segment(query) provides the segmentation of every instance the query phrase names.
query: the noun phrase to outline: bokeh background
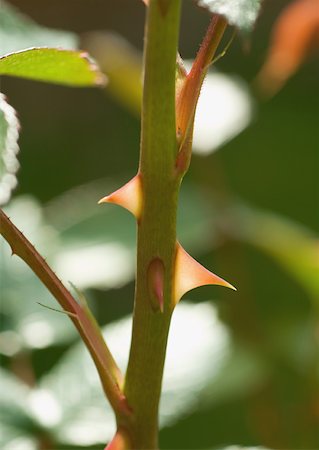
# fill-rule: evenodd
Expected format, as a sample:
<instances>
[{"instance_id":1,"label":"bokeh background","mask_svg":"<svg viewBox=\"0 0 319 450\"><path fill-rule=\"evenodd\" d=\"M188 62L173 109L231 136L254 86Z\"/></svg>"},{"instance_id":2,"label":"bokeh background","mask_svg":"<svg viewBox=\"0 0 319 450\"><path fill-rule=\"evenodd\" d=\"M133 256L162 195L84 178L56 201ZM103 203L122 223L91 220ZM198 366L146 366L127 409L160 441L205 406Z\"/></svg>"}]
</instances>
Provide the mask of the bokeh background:
<instances>
[{"instance_id":1,"label":"bokeh background","mask_svg":"<svg viewBox=\"0 0 319 450\"><path fill-rule=\"evenodd\" d=\"M296 72L271 98L259 89L256 78L265 60L274 23L289 2L285 0L266 0L252 37L237 37L224 57L218 61L205 85L192 164L183 184L179 212L178 234L185 248L202 263L234 284L239 289L236 293L217 287L206 287L190 292L177 308L172 327L161 410L161 449L214 449L235 446L301 449L319 448L319 361L318 357L319 319L319 124L318 50L311 48ZM105 328L110 346L124 368L128 350L134 289L135 223L128 213L115 206L97 205L99 199L131 178L137 171L139 148L140 59L142 50L145 7L139 0L76 0L47 2L14 0L6 3L17 8L42 26L70 31L78 35L80 47L91 51L111 80L106 89L74 89L18 79L1 77L1 89L18 112L21 126L18 185L5 210L49 261L67 284L70 280L84 292L101 325ZM93 367L67 316L42 307L38 302L53 308L58 307L29 269L16 258L11 258L8 246L1 239L1 318L0 349L2 356L0 413L1 419L1 449L12 450L102 448L114 431L114 421L101 392ZM194 58L209 18L189 0L184 0L179 53L187 60ZM74 35L52 35L50 43L75 45ZM1 14L6 46L11 46L10 25L6 30L3 9ZM24 33L25 45L17 41L21 48L32 45L31 37Z\"/></svg>"}]
</instances>

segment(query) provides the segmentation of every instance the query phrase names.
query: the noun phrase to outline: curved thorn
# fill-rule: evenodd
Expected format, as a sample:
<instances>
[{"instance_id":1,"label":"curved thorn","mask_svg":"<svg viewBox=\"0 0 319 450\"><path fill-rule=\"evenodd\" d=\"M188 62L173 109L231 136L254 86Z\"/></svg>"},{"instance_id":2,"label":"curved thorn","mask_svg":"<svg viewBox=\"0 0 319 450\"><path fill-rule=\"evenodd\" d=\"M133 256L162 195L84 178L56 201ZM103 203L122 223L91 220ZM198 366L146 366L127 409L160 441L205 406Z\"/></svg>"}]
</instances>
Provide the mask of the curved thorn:
<instances>
[{"instance_id":1,"label":"curved thorn","mask_svg":"<svg viewBox=\"0 0 319 450\"><path fill-rule=\"evenodd\" d=\"M231 289L236 290L236 288L226 281L208 270L188 254L177 241L176 249L175 270L175 277L173 297L174 303L176 305L183 295L187 292L197 287L205 285L218 285L230 288Z\"/></svg>"},{"instance_id":2,"label":"curved thorn","mask_svg":"<svg viewBox=\"0 0 319 450\"><path fill-rule=\"evenodd\" d=\"M142 205L142 189L141 176L142 175L138 174L122 187L109 195L99 200L98 204L105 203L113 203L123 207L129 211L139 220L141 215Z\"/></svg>"}]
</instances>

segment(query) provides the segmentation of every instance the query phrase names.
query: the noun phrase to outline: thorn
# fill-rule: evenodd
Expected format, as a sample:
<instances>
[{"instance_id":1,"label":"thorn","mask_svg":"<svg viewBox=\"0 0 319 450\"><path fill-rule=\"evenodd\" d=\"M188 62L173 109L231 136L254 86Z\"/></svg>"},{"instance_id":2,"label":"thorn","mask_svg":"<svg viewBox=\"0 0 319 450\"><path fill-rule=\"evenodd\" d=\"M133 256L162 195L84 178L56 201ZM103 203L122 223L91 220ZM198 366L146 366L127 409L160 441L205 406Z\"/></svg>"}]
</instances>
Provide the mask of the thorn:
<instances>
[{"instance_id":1,"label":"thorn","mask_svg":"<svg viewBox=\"0 0 319 450\"><path fill-rule=\"evenodd\" d=\"M197 287L205 285L218 285L230 288L236 291L236 288L229 283L205 268L185 251L178 242L176 248L175 271L175 284L173 297L175 306L185 293Z\"/></svg>"},{"instance_id":2,"label":"thorn","mask_svg":"<svg viewBox=\"0 0 319 450\"><path fill-rule=\"evenodd\" d=\"M122 187L111 194L99 200L98 204L105 203L113 203L123 207L132 213L138 221L140 219L142 207L142 189L141 176L142 175L138 174Z\"/></svg>"},{"instance_id":3,"label":"thorn","mask_svg":"<svg viewBox=\"0 0 319 450\"><path fill-rule=\"evenodd\" d=\"M160 311L163 312L164 306L164 282L165 268L163 262L160 258L156 257L150 262L147 273L150 298L152 308L154 312Z\"/></svg>"}]
</instances>

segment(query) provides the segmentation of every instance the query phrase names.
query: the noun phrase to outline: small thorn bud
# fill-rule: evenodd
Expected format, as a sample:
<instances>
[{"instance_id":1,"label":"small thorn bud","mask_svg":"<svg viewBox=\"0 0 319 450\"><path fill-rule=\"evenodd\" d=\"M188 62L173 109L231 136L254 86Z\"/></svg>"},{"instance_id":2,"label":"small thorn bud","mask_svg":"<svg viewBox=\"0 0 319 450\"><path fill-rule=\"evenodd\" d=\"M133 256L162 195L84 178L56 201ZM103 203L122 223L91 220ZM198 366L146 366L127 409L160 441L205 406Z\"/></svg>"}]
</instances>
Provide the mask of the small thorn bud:
<instances>
[{"instance_id":1,"label":"small thorn bud","mask_svg":"<svg viewBox=\"0 0 319 450\"><path fill-rule=\"evenodd\" d=\"M176 248L174 293L173 296L175 306L185 293L197 287L205 285L218 285L230 288L231 289L236 290L236 288L229 283L208 270L199 263L186 252L178 242Z\"/></svg>"},{"instance_id":2,"label":"small thorn bud","mask_svg":"<svg viewBox=\"0 0 319 450\"><path fill-rule=\"evenodd\" d=\"M105 203L113 203L123 207L129 211L139 220L141 215L142 205L142 189L141 176L142 175L138 174L122 187L111 194L99 200L98 204Z\"/></svg>"},{"instance_id":3,"label":"small thorn bud","mask_svg":"<svg viewBox=\"0 0 319 450\"><path fill-rule=\"evenodd\" d=\"M156 257L151 261L149 265L147 274L150 299L151 305L154 312L158 312L159 311L163 312L164 304L164 280L165 270L163 262L160 258Z\"/></svg>"}]
</instances>

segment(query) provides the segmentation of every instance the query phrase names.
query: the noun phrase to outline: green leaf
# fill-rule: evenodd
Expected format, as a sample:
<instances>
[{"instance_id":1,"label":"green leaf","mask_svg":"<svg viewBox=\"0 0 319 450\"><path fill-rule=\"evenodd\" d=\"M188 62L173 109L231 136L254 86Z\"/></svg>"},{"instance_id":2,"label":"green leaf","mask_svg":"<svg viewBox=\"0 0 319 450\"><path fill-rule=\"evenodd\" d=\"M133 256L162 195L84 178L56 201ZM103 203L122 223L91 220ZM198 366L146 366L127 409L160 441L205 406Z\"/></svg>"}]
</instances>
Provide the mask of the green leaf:
<instances>
[{"instance_id":1,"label":"green leaf","mask_svg":"<svg viewBox=\"0 0 319 450\"><path fill-rule=\"evenodd\" d=\"M105 84L105 77L99 70L95 63L89 59L87 54L83 52L50 48L32 48L9 54L0 58L0 75L7 75L32 79L35 80L65 85L80 87L99 85Z\"/></svg>"},{"instance_id":2,"label":"green leaf","mask_svg":"<svg viewBox=\"0 0 319 450\"><path fill-rule=\"evenodd\" d=\"M39 25L29 18L19 12L16 8L2 0L1 3L0 26L0 54L2 55L20 50L25 48L45 46L52 47L62 47L68 49L76 49L78 46L78 38L75 34L68 32L49 29Z\"/></svg>"},{"instance_id":3,"label":"green leaf","mask_svg":"<svg viewBox=\"0 0 319 450\"><path fill-rule=\"evenodd\" d=\"M229 24L236 26L244 31L249 31L252 27L258 16L261 4L261 0L197 0L198 5L208 10L209 12L219 14L223 16L228 20Z\"/></svg>"},{"instance_id":4,"label":"green leaf","mask_svg":"<svg viewBox=\"0 0 319 450\"><path fill-rule=\"evenodd\" d=\"M16 177L15 175L19 167L19 164L17 158L17 154L19 151L19 147L17 142L19 135L19 122L16 116L15 110L8 104L4 95L0 93L0 204L4 204L10 199L11 193L17 183Z\"/></svg>"}]
</instances>

